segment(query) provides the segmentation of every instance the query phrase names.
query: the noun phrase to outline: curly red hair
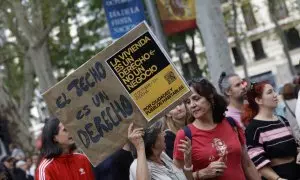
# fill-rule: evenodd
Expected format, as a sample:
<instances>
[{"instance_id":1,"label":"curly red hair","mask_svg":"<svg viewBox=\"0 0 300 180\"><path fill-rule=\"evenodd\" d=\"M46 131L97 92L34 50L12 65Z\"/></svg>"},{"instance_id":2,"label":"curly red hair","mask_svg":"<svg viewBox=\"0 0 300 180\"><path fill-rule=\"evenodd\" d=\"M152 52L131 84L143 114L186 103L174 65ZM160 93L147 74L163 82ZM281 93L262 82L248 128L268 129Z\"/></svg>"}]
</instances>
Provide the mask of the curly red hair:
<instances>
[{"instance_id":1,"label":"curly red hair","mask_svg":"<svg viewBox=\"0 0 300 180\"><path fill-rule=\"evenodd\" d=\"M251 83L250 88L247 92L247 96L248 104L244 105L244 112L242 113L241 120L244 124L245 125L247 126L253 118L257 115L259 111L259 107L255 100L255 98L261 98L264 90L265 85L269 83L265 82L255 83Z\"/></svg>"}]
</instances>

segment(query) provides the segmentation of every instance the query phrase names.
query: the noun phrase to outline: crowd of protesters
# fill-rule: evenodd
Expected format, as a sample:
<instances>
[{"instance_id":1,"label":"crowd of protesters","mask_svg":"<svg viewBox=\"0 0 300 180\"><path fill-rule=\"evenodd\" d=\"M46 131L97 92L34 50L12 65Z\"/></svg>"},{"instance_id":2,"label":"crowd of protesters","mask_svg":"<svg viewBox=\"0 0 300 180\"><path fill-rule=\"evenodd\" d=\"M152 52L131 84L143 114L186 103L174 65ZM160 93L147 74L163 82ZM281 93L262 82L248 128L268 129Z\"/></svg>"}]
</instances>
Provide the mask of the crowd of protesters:
<instances>
[{"instance_id":1,"label":"crowd of protesters","mask_svg":"<svg viewBox=\"0 0 300 180\"><path fill-rule=\"evenodd\" d=\"M1 158L0 169L0 180L34 180L35 172L36 168L38 165L38 155L35 154L31 156L25 156L25 154L21 148L14 144L10 144L9 147L9 153Z\"/></svg>"},{"instance_id":2,"label":"crowd of protesters","mask_svg":"<svg viewBox=\"0 0 300 180\"><path fill-rule=\"evenodd\" d=\"M280 90L278 95L269 82L247 82L235 74L227 74L223 72L220 77L218 85L221 95L210 81L204 78L190 80L188 84L192 92L191 96L177 106L158 121L146 128L137 127L131 123L128 129L128 142L119 150L115 152L96 167L92 167L86 156L78 151L72 138L61 122L56 118L46 121L42 134L42 145L39 156L26 157L23 151L15 145L10 146L10 155L1 158L0 175L0 180L4 179L13 180L19 179L54 180L91 180L95 179L100 180L146 180L150 179L159 180L200 180L205 179L232 180L256 180L260 179L279 180L287 179L292 180L300 179L300 157L299 153L300 123L300 101L298 97L300 87L299 78L285 85Z\"/></svg>"}]
</instances>

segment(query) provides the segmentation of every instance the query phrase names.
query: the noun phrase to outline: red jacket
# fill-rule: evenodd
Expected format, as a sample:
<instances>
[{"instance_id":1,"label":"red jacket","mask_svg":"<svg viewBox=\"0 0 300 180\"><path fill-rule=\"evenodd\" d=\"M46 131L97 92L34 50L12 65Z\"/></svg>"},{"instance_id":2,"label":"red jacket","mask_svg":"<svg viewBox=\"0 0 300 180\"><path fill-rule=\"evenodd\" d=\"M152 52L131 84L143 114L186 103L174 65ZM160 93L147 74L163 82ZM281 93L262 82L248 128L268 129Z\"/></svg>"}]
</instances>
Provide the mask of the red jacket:
<instances>
[{"instance_id":1,"label":"red jacket","mask_svg":"<svg viewBox=\"0 0 300 180\"><path fill-rule=\"evenodd\" d=\"M86 156L81 154L73 153L75 154L71 154L61 155L61 156L50 159L43 159L39 165L35 173L35 179L38 180L94 180L94 176L91 165Z\"/></svg>"}]
</instances>

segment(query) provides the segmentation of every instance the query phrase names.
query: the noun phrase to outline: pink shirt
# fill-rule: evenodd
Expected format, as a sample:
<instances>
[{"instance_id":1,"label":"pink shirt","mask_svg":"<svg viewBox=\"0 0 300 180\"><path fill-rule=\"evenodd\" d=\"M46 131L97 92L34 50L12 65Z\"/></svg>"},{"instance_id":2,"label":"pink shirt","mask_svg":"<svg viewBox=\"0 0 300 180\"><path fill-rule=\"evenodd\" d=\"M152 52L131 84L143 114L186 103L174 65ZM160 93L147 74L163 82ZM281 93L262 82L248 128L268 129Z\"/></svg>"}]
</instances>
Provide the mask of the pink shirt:
<instances>
[{"instance_id":1,"label":"pink shirt","mask_svg":"<svg viewBox=\"0 0 300 180\"><path fill-rule=\"evenodd\" d=\"M229 110L225 112L226 117L232 117L240 126L241 127L245 130L245 127L241 121L241 117L242 113L241 111L235 108L231 107L228 106L227 109Z\"/></svg>"}]
</instances>

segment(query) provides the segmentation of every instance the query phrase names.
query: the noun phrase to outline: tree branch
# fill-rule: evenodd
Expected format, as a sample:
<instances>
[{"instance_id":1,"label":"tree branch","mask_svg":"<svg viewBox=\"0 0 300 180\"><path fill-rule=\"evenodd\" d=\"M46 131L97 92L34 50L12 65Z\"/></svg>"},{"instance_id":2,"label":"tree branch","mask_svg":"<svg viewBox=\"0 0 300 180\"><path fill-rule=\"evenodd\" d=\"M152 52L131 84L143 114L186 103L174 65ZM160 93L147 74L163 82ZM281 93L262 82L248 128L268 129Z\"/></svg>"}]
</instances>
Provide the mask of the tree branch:
<instances>
[{"instance_id":1,"label":"tree branch","mask_svg":"<svg viewBox=\"0 0 300 180\"><path fill-rule=\"evenodd\" d=\"M63 11L64 7L60 6L56 7L53 14L55 14L53 19L52 17L51 20L51 21L48 26L47 25L44 31L43 30L41 37L40 35L39 39L33 47L36 48L36 47L40 47L47 38L48 38L49 34L52 30L59 22L68 17L68 13L66 12L65 11L64 15L58 16L56 16L58 13Z\"/></svg>"},{"instance_id":2,"label":"tree branch","mask_svg":"<svg viewBox=\"0 0 300 180\"><path fill-rule=\"evenodd\" d=\"M12 33L17 39L18 43L19 41L18 46L21 50L22 49L29 46L28 45L28 44L23 36L22 36L17 27L17 22L15 22L13 21L13 17L10 12L9 14L7 11L3 11L5 19L4 20L7 26Z\"/></svg>"},{"instance_id":3,"label":"tree branch","mask_svg":"<svg viewBox=\"0 0 300 180\"><path fill-rule=\"evenodd\" d=\"M16 17L20 27L24 32L25 35L29 42L30 43L35 42L36 40L35 36L34 29L30 23L29 24L28 18L24 9L21 3L21 1L15 0L12 3L13 12L15 12Z\"/></svg>"},{"instance_id":4,"label":"tree branch","mask_svg":"<svg viewBox=\"0 0 300 180\"><path fill-rule=\"evenodd\" d=\"M47 26L45 30L43 32L41 36L37 42L35 43L33 47L35 48L41 46L46 39L48 38L49 34L56 25L63 19L64 19L64 16L61 17L55 21L51 23L51 24Z\"/></svg>"},{"instance_id":5,"label":"tree branch","mask_svg":"<svg viewBox=\"0 0 300 180\"><path fill-rule=\"evenodd\" d=\"M22 113L24 123L25 123L30 126L30 106L32 102L33 97L34 83L34 70L30 60L29 60L27 55L26 54L24 61L24 83L23 85L21 99L20 103L20 107L19 111L21 115Z\"/></svg>"}]
</instances>

